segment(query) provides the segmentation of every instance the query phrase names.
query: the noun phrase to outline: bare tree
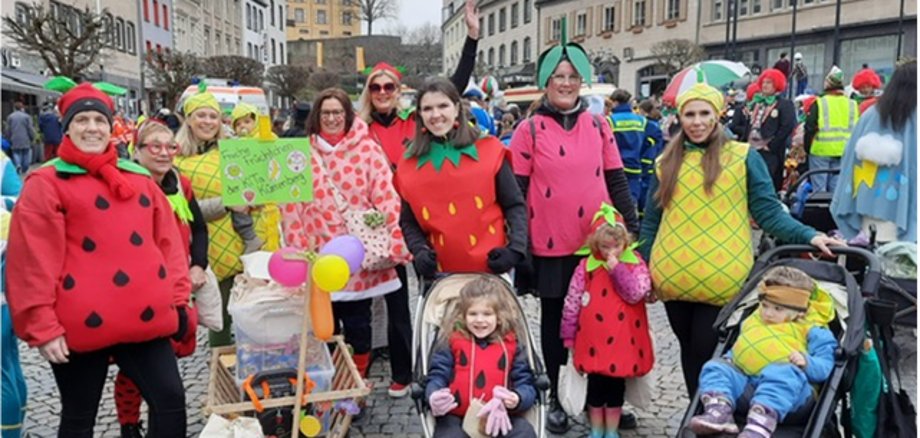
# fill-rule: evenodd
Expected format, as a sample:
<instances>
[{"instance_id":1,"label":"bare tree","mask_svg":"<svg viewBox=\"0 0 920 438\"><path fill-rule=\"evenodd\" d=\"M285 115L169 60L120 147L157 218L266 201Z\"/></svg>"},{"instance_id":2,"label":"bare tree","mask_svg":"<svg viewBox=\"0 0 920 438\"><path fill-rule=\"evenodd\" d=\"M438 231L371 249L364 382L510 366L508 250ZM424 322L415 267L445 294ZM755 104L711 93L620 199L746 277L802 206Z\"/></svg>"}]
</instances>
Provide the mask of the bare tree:
<instances>
[{"instance_id":1,"label":"bare tree","mask_svg":"<svg viewBox=\"0 0 920 438\"><path fill-rule=\"evenodd\" d=\"M191 84L194 77L202 73L202 68L199 58L191 53L172 52L168 53L152 52L146 63L147 76L152 83L154 91L162 92L167 108L173 108L177 103L179 98L186 88Z\"/></svg>"},{"instance_id":2,"label":"bare tree","mask_svg":"<svg viewBox=\"0 0 920 438\"><path fill-rule=\"evenodd\" d=\"M324 70L320 70L311 74L308 81L309 85L309 88L315 91L321 91L327 88L338 87L340 83L340 78L338 74Z\"/></svg>"},{"instance_id":3,"label":"bare tree","mask_svg":"<svg viewBox=\"0 0 920 438\"><path fill-rule=\"evenodd\" d=\"M438 61L441 57L441 46L440 42L441 32L440 28L430 23L415 28L408 32L403 39L403 43L406 51L402 57L408 72L420 75L428 75L438 73Z\"/></svg>"},{"instance_id":4,"label":"bare tree","mask_svg":"<svg viewBox=\"0 0 920 438\"><path fill-rule=\"evenodd\" d=\"M368 35L373 35L373 23L379 19L388 18L396 18L398 11L398 5L396 0L357 0L353 2L357 6L360 19L368 23Z\"/></svg>"},{"instance_id":5,"label":"bare tree","mask_svg":"<svg viewBox=\"0 0 920 438\"><path fill-rule=\"evenodd\" d=\"M39 4L25 6L25 15L11 14L2 18L3 34L14 42L24 51L38 54L53 75L61 75L73 78L81 76L84 71L95 64L107 44L111 44L111 22L104 19L108 10L104 9L100 14L93 13L88 7L82 12L73 8L61 8L57 17Z\"/></svg>"},{"instance_id":6,"label":"bare tree","mask_svg":"<svg viewBox=\"0 0 920 438\"><path fill-rule=\"evenodd\" d=\"M271 88L275 90L281 97L295 98L300 92L308 87L310 75L310 69L304 66L296 65L276 65L269 68L265 78Z\"/></svg>"},{"instance_id":7,"label":"bare tree","mask_svg":"<svg viewBox=\"0 0 920 438\"><path fill-rule=\"evenodd\" d=\"M207 58L203 64L206 74L211 77L224 78L238 81L242 85L261 87L263 82L264 70L263 64L255 60L246 57L234 55L226 55L222 56L215 56Z\"/></svg>"},{"instance_id":8,"label":"bare tree","mask_svg":"<svg viewBox=\"0 0 920 438\"><path fill-rule=\"evenodd\" d=\"M657 43L652 46L651 52L660 65L664 66L667 69L669 76L701 60L705 54L701 47L686 39L668 39Z\"/></svg>"}]
</instances>

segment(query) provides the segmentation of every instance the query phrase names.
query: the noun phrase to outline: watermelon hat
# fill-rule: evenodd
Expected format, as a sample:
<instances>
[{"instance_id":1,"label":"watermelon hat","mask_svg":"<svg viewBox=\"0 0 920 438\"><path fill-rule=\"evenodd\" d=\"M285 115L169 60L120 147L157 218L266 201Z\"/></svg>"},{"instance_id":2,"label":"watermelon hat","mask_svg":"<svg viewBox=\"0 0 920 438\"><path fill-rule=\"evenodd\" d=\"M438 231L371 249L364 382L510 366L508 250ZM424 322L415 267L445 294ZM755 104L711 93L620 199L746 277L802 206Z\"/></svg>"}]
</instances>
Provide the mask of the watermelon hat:
<instances>
[{"instance_id":1,"label":"watermelon hat","mask_svg":"<svg viewBox=\"0 0 920 438\"><path fill-rule=\"evenodd\" d=\"M545 88L550 78L555 70L562 61L567 61L571 63L575 69L582 77L585 83L590 84L592 75L592 66L588 56L584 48L579 44L572 42L567 42L566 21L566 17L561 18L561 32L560 43L550 48L542 53L538 60L537 86L541 90Z\"/></svg>"},{"instance_id":2,"label":"watermelon hat","mask_svg":"<svg viewBox=\"0 0 920 438\"><path fill-rule=\"evenodd\" d=\"M592 220L591 233L594 233L598 229L604 225L609 225L613 227L620 227L626 230L625 221L621 213L617 211L615 207L605 202L603 202ZM587 244L574 253L577 255L584 255L588 256L586 268L588 272L593 271L599 267L603 267L609 269L605 260L601 257L596 256ZM633 251L640 245L636 242L627 246L620 255L619 262L630 264L636 264L640 262Z\"/></svg>"}]
</instances>

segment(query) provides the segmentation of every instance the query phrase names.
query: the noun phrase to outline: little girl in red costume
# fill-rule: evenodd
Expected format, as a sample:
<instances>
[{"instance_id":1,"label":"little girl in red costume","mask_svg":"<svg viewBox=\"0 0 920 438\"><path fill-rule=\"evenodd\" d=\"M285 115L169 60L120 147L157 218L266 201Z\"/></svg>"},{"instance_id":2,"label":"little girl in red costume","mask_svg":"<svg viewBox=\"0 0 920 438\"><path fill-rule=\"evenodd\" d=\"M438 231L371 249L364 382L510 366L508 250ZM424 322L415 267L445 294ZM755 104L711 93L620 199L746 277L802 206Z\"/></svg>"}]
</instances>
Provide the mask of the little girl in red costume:
<instances>
[{"instance_id":1,"label":"little girl in red costume","mask_svg":"<svg viewBox=\"0 0 920 438\"><path fill-rule=\"evenodd\" d=\"M605 202L595 216L592 234L588 237L586 246L576 253L589 256L580 262L572 277L564 305L560 334L564 345L573 351L573 363L577 370L588 375L587 402L591 438L619 438L618 429L625 391L625 379L643 376L651 370L654 358L644 300L651 288L650 276L646 264L635 250L620 214Z\"/></svg>"},{"instance_id":2,"label":"little girl in red costume","mask_svg":"<svg viewBox=\"0 0 920 438\"><path fill-rule=\"evenodd\" d=\"M453 313L445 318L441 338L431 357L426 393L431 413L437 419L433 437L468 437L461 427L472 398L480 399L484 405L478 414L482 422L481 432L494 437L537 437L533 427L522 415L532 406L536 398L533 373L527 360L526 345L519 343L515 335L514 308L513 298L499 277L484 274L463 287Z\"/></svg>"}]
</instances>

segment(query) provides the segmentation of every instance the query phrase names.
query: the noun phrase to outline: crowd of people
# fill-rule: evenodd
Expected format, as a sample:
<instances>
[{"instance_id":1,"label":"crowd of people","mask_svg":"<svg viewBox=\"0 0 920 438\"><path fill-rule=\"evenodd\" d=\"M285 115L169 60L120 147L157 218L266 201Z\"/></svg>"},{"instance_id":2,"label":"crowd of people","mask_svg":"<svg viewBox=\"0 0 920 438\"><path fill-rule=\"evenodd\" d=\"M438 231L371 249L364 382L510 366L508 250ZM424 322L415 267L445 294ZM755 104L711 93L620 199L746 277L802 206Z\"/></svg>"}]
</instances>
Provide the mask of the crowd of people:
<instances>
[{"instance_id":1,"label":"crowd of people","mask_svg":"<svg viewBox=\"0 0 920 438\"><path fill-rule=\"evenodd\" d=\"M768 437L786 414L812 395L808 385L825 379L834 344L825 327L806 317L813 281L801 272L774 272L762 286L761 309L742 329L756 331L778 324L795 332L786 354L756 365L739 353L725 361L712 361L718 338L712 326L720 310L740 291L754 264L751 223L783 242L810 244L829 254L831 246L846 244L790 217L778 195L801 168L841 170L811 177L812 191L834 192L833 212L842 236L850 240L871 224L880 227L882 241L916 241L916 62L900 64L884 88L872 70L858 71L853 80L860 102L844 95L844 73L835 67L826 75L822 95L790 101L786 89L793 81L801 95L808 79L800 54L760 74L747 90L721 90L701 82L682 92L668 109L653 98L637 101L624 89L612 93L605 114L593 113L578 91L594 77L588 55L579 44L563 42L546 50L538 60L536 83L544 95L527 110L489 105L480 87L468 87L474 64L480 22L472 0L466 3L467 40L457 70L450 79L431 79L419 88L414 107L404 108L400 100L401 72L386 62L372 68L356 106L341 88L322 89L309 104L297 104L288 130L276 125L274 136L310 138L313 202L226 208L222 200L220 141L255 136L259 110L241 102L224 121L216 97L204 90L185 99L179 116L165 111L135 124L120 118L110 97L86 83L71 89L40 117L45 164L30 170L37 133L21 102L7 120L8 155L1 158L6 272L3 311L3 436L19 436L27 399L13 333L49 361L60 395L59 437L91 437L110 362L119 366L115 397L123 438L140 436L140 403L148 403L147 437L186 437L186 399L176 360L196 350L195 292L212 282L224 299L223 330L209 332L210 348L234 342L226 304L244 254L287 246L315 251L359 221L387 238L389 246L332 297L336 326L344 335L359 373L366 375L371 362L372 298L385 296L391 381L388 392L394 398L407 396L412 378L408 267L424 279L457 272L488 273L464 287L433 353L424 397L436 421L435 436L466 436L464 419L477 399L490 436L536 436L535 430L521 415L537 402L536 375L527 363L502 280L538 297L541 353L551 385L546 428L553 433L565 433L571 425L559 399L560 370L572 355L573 366L587 376L587 417L592 438L615 438L621 429L636 428L635 416L623 410L626 382L649 373L655 362L645 305L661 300L678 344L686 394L704 393L704 412L690 424L700 433L739 432L730 417L740 389L750 380L767 391L775 381L796 382L755 400L741 436ZM877 168L870 181L856 169Z\"/></svg>"}]
</instances>

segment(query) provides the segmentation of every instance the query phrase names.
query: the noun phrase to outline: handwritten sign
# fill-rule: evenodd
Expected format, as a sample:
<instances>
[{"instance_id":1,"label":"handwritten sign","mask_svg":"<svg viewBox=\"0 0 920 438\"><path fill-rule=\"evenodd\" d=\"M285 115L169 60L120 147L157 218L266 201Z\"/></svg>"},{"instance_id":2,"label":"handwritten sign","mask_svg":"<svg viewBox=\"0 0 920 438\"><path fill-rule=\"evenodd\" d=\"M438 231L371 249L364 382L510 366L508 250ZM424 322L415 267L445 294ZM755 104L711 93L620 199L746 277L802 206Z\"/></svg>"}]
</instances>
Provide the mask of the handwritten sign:
<instances>
[{"instance_id":1,"label":"handwritten sign","mask_svg":"<svg viewBox=\"0 0 920 438\"><path fill-rule=\"evenodd\" d=\"M222 198L225 206L246 206L276 203L308 202L313 200L312 170L310 154L311 145L308 138L285 138L268 141L256 139L241 139L223 140L219 141L220 157L220 171L223 190Z\"/></svg>"}]
</instances>

